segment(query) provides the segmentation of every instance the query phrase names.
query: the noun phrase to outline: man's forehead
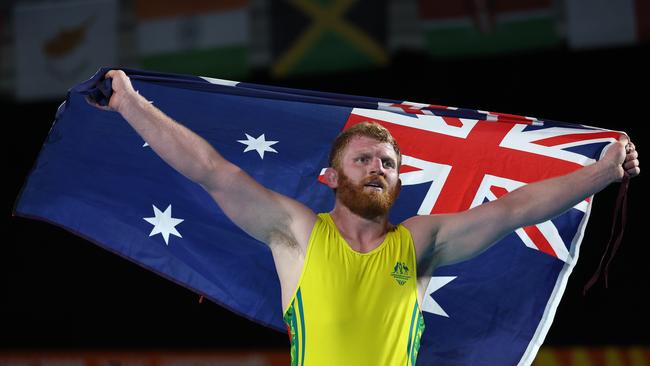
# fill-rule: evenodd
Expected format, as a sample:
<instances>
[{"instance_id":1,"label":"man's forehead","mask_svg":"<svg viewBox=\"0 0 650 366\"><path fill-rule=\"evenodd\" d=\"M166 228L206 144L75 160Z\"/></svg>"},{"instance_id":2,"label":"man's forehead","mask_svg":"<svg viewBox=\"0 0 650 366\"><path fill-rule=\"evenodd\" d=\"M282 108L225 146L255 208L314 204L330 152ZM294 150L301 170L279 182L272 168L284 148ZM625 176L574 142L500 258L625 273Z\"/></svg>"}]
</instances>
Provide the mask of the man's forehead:
<instances>
[{"instance_id":1,"label":"man's forehead","mask_svg":"<svg viewBox=\"0 0 650 366\"><path fill-rule=\"evenodd\" d=\"M345 152L349 153L353 153L361 151L377 151L389 153L391 156L396 157L396 154L393 147L390 143L386 142L382 142L374 138L360 135L362 136L353 136L345 148Z\"/></svg>"}]
</instances>

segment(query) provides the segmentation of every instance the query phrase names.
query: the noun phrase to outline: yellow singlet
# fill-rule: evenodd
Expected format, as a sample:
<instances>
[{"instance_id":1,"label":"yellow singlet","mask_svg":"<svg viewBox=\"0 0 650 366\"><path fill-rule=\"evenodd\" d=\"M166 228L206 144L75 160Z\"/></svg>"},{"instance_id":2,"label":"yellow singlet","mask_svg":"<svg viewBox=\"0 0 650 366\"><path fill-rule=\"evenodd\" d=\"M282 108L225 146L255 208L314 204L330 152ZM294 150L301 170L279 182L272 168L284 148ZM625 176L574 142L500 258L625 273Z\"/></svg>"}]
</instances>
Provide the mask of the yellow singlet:
<instances>
[{"instance_id":1,"label":"yellow singlet","mask_svg":"<svg viewBox=\"0 0 650 366\"><path fill-rule=\"evenodd\" d=\"M416 359L424 323L417 300L416 261L412 238L408 230L401 225L388 233L383 243L369 253L360 253L353 250L342 237L329 214L319 214L311 235L301 277L289 307L284 311L284 319L290 332L292 365L316 366L321 365L353 366L414 365Z\"/></svg>"}]
</instances>

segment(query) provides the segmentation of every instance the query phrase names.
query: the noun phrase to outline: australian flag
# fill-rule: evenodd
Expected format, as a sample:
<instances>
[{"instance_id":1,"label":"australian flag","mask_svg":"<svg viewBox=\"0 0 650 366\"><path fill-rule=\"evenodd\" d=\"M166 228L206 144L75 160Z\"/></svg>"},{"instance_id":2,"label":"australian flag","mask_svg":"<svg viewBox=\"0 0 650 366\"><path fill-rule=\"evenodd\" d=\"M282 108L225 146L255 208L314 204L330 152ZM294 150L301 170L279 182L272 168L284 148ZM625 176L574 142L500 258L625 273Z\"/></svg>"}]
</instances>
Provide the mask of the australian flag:
<instances>
[{"instance_id":1,"label":"australian flag","mask_svg":"<svg viewBox=\"0 0 650 366\"><path fill-rule=\"evenodd\" d=\"M318 180L326 164L331 143L340 131L361 121L376 121L388 128L400 144L403 154L402 191L390 219L396 224L411 216L462 211L495 199L523 185L573 171L598 160L607 146L619 138L618 132L593 127L487 111L252 84L202 77L127 70L136 90L163 111L207 140L223 155L268 188L297 200L319 213L333 208L334 194ZM102 103L110 93L110 85L101 80L107 69L101 69L90 79L70 89L17 202L15 214L56 224L185 287L247 318L284 332L281 310L280 287L269 248L251 238L229 221L208 194L199 186L178 173L160 159L118 113L103 111L88 104L88 96ZM590 197L554 219L517 230L472 260L436 269L421 305L426 324L418 362L423 365L527 365L531 364L551 324L569 276L577 260L592 201Z\"/></svg>"}]
</instances>

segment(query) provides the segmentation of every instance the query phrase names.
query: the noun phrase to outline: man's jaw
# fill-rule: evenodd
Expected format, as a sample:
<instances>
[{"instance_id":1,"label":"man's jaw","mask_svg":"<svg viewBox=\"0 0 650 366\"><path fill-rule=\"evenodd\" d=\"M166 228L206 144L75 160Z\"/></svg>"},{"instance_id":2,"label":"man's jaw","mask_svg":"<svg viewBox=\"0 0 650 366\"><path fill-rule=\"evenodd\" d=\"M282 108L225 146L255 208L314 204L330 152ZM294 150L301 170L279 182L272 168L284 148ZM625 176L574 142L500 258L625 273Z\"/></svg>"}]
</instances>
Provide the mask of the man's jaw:
<instances>
[{"instance_id":1,"label":"man's jaw","mask_svg":"<svg viewBox=\"0 0 650 366\"><path fill-rule=\"evenodd\" d=\"M388 183L384 177L380 175L375 175L369 176L363 179L357 184L352 183L348 177L342 174L341 184L337 191L337 197L343 205L353 213L366 219L374 220L387 214L388 210L392 204L389 194L389 188Z\"/></svg>"}]
</instances>

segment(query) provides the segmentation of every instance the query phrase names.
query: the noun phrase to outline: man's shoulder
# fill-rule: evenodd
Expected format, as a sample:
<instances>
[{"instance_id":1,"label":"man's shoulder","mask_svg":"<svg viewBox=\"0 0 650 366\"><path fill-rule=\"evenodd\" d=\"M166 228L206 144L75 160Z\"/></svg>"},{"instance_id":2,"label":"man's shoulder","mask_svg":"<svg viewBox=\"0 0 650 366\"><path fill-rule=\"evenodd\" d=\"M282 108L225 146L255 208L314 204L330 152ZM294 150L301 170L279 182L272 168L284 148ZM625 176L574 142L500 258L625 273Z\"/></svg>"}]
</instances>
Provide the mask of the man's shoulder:
<instances>
[{"instance_id":1,"label":"man's shoulder","mask_svg":"<svg viewBox=\"0 0 650 366\"><path fill-rule=\"evenodd\" d=\"M442 215L418 215L407 218L399 224L403 226L407 229L412 233L417 233L421 231L429 232L436 229L442 222Z\"/></svg>"}]
</instances>

